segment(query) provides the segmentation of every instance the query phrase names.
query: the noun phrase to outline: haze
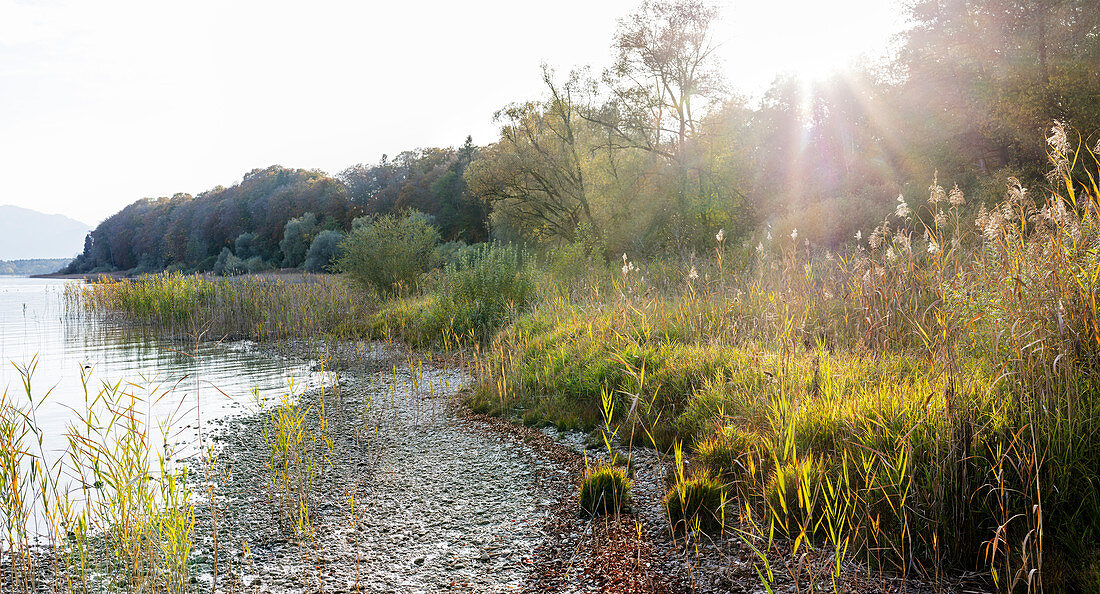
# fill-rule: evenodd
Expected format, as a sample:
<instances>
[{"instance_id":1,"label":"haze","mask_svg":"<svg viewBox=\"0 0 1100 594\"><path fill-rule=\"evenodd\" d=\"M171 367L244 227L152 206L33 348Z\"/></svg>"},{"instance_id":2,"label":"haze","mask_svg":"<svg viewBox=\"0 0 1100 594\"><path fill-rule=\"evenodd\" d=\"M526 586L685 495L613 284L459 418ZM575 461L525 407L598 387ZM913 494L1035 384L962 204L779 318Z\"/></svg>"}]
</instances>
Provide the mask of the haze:
<instances>
[{"instance_id":1,"label":"haze","mask_svg":"<svg viewBox=\"0 0 1100 594\"><path fill-rule=\"evenodd\" d=\"M539 64L545 62L563 71L578 65L606 66L617 19L635 9L637 2L566 0L552 5L498 1L467 3L416 1L377 3L194 2L171 4L119 1L90 3L0 1L0 202L96 222L134 200L231 184L249 169L275 164L335 171L414 147L458 145L468 133L481 145L497 139L492 113L509 102L541 96ZM888 50L890 38L904 26L897 5L871 0L830 3L798 1L723 3L722 49L731 86L750 96L759 96L778 72L792 71L811 78L864 56L877 57Z\"/></svg>"}]
</instances>

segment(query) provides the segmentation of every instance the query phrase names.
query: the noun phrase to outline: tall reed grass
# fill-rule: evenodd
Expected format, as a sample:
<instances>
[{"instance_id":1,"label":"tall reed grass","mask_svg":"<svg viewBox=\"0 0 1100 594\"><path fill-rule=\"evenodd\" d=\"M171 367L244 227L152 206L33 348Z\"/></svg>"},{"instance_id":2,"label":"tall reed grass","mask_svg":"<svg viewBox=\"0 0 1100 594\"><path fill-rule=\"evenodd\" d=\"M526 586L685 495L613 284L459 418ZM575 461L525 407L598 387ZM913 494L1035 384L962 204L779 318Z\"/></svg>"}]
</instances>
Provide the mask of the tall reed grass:
<instances>
[{"instance_id":1,"label":"tall reed grass","mask_svg":"<svg viewBox=\"0 0 1100 594\"><path fill-rule=\"evenodd\" d=\"M368 330L361 325L371 301L332 275L300 274L290 280L246 276L227 279L166 273L133 279L107 280L86 285L67 285L65 295L68 303L77 311L83 310L145 324L164 332L191 335L203 333L220 338L246 338L259 340L314 337L327 334L338 337L360 336Z\"/></svg>"},{"instance_id":2,"label":"tall reed grass","mask_svg":"<svg viewBox=\"0 0 1100 594\"><path fill-rule=\"evenodd\" d=\"M766 230L745 248L726 246L718 233L714 254L683 261L634 262L625 254L621 271L578 275L567 292L545 278L538 303L499 333L483 354L480 389L468 400L475 409L543 420L564 427L599 428L602 394L612 393L623 402L616 423L643 429L652 444L667 452L680 442L694 447L712 476L721 476L741 503L727 507L751 545L762 552L810 547L831 552L834 581L844 560L857 560L881 575L918 577L937 583L951 572L979 570L1000 590L1056 591L1100 589L1100 308L1100 219L1099 160L1082 142L1072 149L1060 124L1052 130L1050 152L1054 170L1046 187L1029 189L1009 178L1003 198L985 206L969 205L959 188L946 189L934 178L927 202L918 207L899 200L895 213L841 253L821 251L799 239L797 230Z\"/></svg>"},{"instance_id":3,"label":"tall reed grass","mask_svg":"<svg viewBox=\"0 0 1100 594\"><path fill-rule=\"evenodd\" d=\"M186 468L174 463L167 438L149 416L148 402L164 395L157 388L142 394L134 385L104 384L98 390L89 385L89 375L82 371L85 394L83 410L76 410L65 434L67 444L62 452L46 451L38 412L50 394L36 392L31 385L37 361L18 369L23 379L23 394L4 393L0 400L0 514L5 530L0 562L5 591L87 591L183 592L189 589L195 514Z\"/></svg>"}]
</instances>

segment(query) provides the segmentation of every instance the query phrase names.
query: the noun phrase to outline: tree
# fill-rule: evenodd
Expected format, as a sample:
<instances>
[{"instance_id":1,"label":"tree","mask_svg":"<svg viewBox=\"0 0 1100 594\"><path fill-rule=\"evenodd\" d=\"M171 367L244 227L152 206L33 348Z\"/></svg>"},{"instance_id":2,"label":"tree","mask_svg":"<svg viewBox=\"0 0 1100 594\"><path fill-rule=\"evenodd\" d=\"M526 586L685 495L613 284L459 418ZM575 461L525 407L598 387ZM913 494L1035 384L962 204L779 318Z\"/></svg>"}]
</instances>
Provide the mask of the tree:
<instances>
[{"instance_id":1,"label":"tree","mask_svg":"<svg viewBox=\"0 0 1100 594\"><path fill-rule=\"evenodd\" d=\"M470 167L466 180L473 195L490 203L518 226L536 234L572 241L578 224L584 220L599 235L599 226L592 213L582 160L583 147L578 127L583 125L572 96L579 79L575 74L560 88L553 80L553 72L544 65L542 77L550 95L544 100L509 105L494 116L502 124L500 140L484 152L482 159Z\"/></svg>"},{"instance_id":2,"label":"tree","mask_svg":"<svg viewBox=\"0 0 1100 594\"><path fill-rule=\"evenodd\" d=\"M1090 0L919 0L910 7L910 18L915 24L907 34L899 62L906 77L896 90L895 110L906 114L901 136L926 161L955 171L973 165L984 173L1003 166L1038 168L1045 160L1044 134L1054 118L1078 127L1092 126L1100 117L1100 41L1100 4Z\"/></svg>"},{"instance_id":3,"label":"tree","mask_svg":"<svg viewBox=\"0 0 1100 594\"><path fill-rule=\"evenodd\" d=\"M302 267L306 270L312 272L321 272L330 270L342 252L342 243L346 237L342 232L334 230L326 230L317 234L310 246Z\"/></svg>"},{"instance_id":4,"label":"tree","mask_svg":"<svg viewBox=\"0 0 1100 594\"><path fill-rule=\"evenodd\" d=\"M432 216L445 240L484 241L488 235L486 205L468 192L464 176L466 168L479 157L479 151L468 136L462 148L423 148L400 153L392 161L386 156L376 165L359 164L343 171L339 177L348 187L354 203L362 207L367 214L377 215L414 209Z\"/></svg>"},{"instance_id":5,"label":"tree","mask_svg":"<svg viewBox=\"0 0 1100 594\"><path fill-rule=\"evenodd\" d=\"M629 144L649 150L664 151L663 146L671 143L670 158L683 153L689 137L697 132L699 110L692 107L697 99L715 99L724 91L724 85L716 57L717 46L713 39L711 28L718 15L718 10L695 0L678 0L674 2L657 2L647 0L637 12L621 20L615 40L618 61L604 76L613 96L612 102L623 119L612 128Z\"/></svg>"},{"instance_id":6,"label":"tree","mask_svg":"<svg viewBox=\"0 0 1100 594\"><path fill-rule=\"evenodd\" d=\"M643 150L659 156L673 166L676 222L673 229L676 243L684 247L686 229L689 223L689 193L693 190L701 198L705 190L692 166L692 151L689 146L698 131L700 120L708 104L719 98L724 90L712 28L718 16L718 9L695 0L677 0L669 2L646 0L637 12L621 20L615 38L616 64L602 76L609 97L600 106L586 110L584 118L607 130L607 145L610 150Z\"/></svg>"},{"instance_id":7,"label":"tree","mask_svg":"<svg viewBox=\"0 0 1100 594\"><path fill-rule=\"evenodd\" d=\"M234 246L233 251L236 256L244 260L247 260L252 257L258 255L254 246L256 242L256 237L255 233L249 232L239 234L234 241Z\"/></svg>"},{"instance_id":8,"label":"tree","mask_svg":"<svg viewBox=\"0 0 1100 594\"><path fill-rule=\"evenodd\" d=\"M283 238L278 245L284 256L283 265L287 267L296 268L304 262L307 252L317 230L317 219L315 213L307 212L300 217L289 220L285 225Z\"/></svg>"},{"instance_id":9,"label":"tree","mask_svg":"<svg viewBox=\"0 0 1100 594\"><path fill-rule=\"evenodd\" d=\"M234 255L250 261L257 258L277 266L282 260L278 245L285 237L285 224L309 211L334 228L347 229L359 208L350 202L345 184L316 170L290 169L277 166L249 171L239 184L227 188L218 186L195 197L185 194L136 201L102 222L92 233L84 254L70 269L74 272L110 269L156 271L169 267L182 270L209 270L216 264L223 248L234 250Z\"/></svg>"},{"instance_id":10,"label":"tree","mask_svg":"<svg viewBox=\"0 0 1100 594\"><path fill-rule=\"evenodd\" d=\"M479 151L473 144L472 137L468 136L463 145L455 154L455 158L446 171L431 184L431 191L437 200L436 220L442 236L445 240L472 243L486 241L488 237L488 214L485 202L469 192L465 174L466 169L479 157Z\"/></svg>"}]
</instances>

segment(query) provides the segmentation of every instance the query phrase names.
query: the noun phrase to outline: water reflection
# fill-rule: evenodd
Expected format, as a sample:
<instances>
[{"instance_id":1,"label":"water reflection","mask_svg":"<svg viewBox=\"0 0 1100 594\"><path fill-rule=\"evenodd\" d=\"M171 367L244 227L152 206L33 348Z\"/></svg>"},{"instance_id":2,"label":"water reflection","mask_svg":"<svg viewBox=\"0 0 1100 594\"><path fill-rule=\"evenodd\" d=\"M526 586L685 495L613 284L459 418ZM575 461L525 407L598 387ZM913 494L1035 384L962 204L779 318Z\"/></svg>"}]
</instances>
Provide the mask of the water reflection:
<instances>
[{"instance_id":1,"label":"water reflection","mask_svg":"<svg viewBox=\"0 0 1100 594\"><path fill-rule=\"evenodd\" d=\"M8 391L8 398L26 398L20 368L36 363L31 380L31 396L36 403L37 421L45 436L44 449L48 452L62 452L68 443L63 434L85 406L85 385L92 398L107 385L137 399L139 412L148 415L151 427L164 427L178 456L192 454L201 422L204 430L221 418L250 410L255 395L272 402L294 382L302 388L321 380L310 372L309 362L291 362L259 352L250 342L222 344L179 337L172 340L110 322L92 319L66 309L63 293L66 284L74 281L0 277L0 392Z\"/></svg>"}]
</instances>

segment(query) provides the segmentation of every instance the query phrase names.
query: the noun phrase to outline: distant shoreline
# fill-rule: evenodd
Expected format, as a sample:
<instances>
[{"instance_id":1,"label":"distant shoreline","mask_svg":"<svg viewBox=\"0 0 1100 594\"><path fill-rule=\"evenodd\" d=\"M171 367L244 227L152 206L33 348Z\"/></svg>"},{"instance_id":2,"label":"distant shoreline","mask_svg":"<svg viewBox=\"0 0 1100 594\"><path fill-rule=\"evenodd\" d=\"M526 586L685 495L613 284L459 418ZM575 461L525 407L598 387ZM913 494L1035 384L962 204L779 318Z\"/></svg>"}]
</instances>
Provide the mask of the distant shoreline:
<instances>
[{"instance_id":1,"label":"distant shoreline","mask_svg":"<svg viewBox=\"0 0 1100 594\"><path fill-rule=\"evenodd\" d=\"M112 272L108 273L80 273L74 274L52 273L29 275L29 278L44 279L68 279L77 280L100 279L104 277L111 277L116 279L128 277L125 273L117 272Z\"/></svg>"},{"instance_id":2,"label":"distant shoreline","mask_svg":"<svg viewBox=\"0 0 1100 594\"><path fill-rule=\"evenodd\" d=\"M139 278L150 275L146 273L131 275L124 271L115 271L113 272L79 273L72 274L58 273L51 273L31 275L25 275L30 278L45 279L60 279L98 281L108 277L116 280L128 278ZM328 273L310 273L292 268L287 268L229 276L224 278L273 278L296 283L308 281L310 276ZM211 273L188 273L183 276L211 276ZM151 274L165 274L163 272Z\"/></svg>"},{"instance_id":3,"label":"distant shoreline","mask_svg":"<svg viewBox=\"0 0 1100 594\"><path fill-rule=\"evenodd\" d=\"M72 258L33 258L29 259L9 259L11 260L0 259L0 275L7 276L29 276L39 274L50 274L64 269L72 260Z\"/></svg>"}]
</instances>

